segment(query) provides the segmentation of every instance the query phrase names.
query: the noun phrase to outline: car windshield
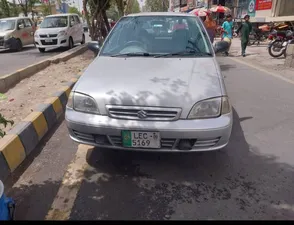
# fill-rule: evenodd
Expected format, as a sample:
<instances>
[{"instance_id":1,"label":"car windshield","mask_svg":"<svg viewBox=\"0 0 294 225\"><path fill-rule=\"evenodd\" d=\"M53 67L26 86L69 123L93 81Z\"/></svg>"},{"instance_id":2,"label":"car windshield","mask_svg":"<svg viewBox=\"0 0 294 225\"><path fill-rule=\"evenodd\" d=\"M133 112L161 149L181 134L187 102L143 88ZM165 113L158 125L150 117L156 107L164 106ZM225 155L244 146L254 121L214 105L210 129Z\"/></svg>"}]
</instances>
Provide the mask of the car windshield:
<instances>
[{"instance_id":1,"label":"car windshield","mask_svg":"<svg viewBox=\"0 0 294 225\"><path fill-rule=\"evenodd\" d=\"M190 57L203 57L212 56L212 48L203 26L198 18L194 16L136 16L132 17L124 17L118 22L114 29L106 40L99 56L150 56L175 57L176 55L180 55Z\"/></svg>"},{"instance_id":2,"label":"car windshield","mask_svg":"<svg viewBox=\"0 0 294 225\"><path fill-rule=\"evenodd\" d=\"M15 28L15 20L0 20L0 31L14 30Z\"/></svg>"},{"instance_id":3,"label":"car windshield","mask_svg":"<svg viewBox=\"0 0 294 225\"><path fill-rule=\"evenodd\" d=\"M67 27L68 25L68 17L64 16L60 16L56 17L48 17L44 19L40 26L40 28L52 28Z\"/></svg>"}]
</instances>

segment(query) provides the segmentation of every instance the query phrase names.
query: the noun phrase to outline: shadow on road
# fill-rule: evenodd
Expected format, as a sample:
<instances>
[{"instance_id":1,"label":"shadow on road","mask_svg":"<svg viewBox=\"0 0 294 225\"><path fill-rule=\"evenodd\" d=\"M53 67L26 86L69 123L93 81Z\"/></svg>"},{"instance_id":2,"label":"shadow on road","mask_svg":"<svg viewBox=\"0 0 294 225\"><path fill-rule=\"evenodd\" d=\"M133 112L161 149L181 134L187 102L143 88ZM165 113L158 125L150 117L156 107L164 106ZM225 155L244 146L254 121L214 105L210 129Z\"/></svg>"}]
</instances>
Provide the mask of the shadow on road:
<instances>
[{"instance_id":1,"label":"shadow on road","mask_svg":"<svg viewBox=\"0 0 294 225\"><path fill-rule=\"evenodd\" d=\"M222 151L191 154L179 154L128 152L122 152L103 149L95 149L87 153L87 160L90 166L84 173L84 178L71 213L71 219L83 220L100 219L232 219L294 219L294 213L293 209L294 199L293 182L294 184L293 168L285 164L277 163L275 157L268 155L261 155L257 148L247 143L241 124L244 120L255 119L251 117L240 118L234 109L234 122L231 140L228 146ZM14 197L17 203L17 219L43 219L49 209L61 183L49 181L38 185L29 184L12 188L9 194ZM36 201L39 204L31 204Z\"/></svg>"}]
</instances>

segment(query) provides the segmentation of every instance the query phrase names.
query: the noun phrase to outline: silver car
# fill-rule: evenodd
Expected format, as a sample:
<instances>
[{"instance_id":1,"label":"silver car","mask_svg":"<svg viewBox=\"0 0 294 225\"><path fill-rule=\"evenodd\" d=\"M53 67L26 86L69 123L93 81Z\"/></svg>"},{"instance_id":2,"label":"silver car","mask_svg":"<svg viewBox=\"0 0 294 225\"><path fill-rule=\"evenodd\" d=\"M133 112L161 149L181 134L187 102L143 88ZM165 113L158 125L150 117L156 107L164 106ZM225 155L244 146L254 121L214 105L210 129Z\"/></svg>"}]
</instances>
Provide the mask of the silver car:
<instances>
[{"instance_id":1,"label":"silver car","mask_svg":"<svg viewBox=\"0 0 294 225\"><path fill-rule=\"evenodd\" d=\"M212 46L206 31L198 17L192 15L179 13L141 13L122 17L100 48L97 42L91 42L88 47L99 55L89 66L74 87L68 100L66 112L66 121L70 136L75 142L106 148L128 150L164 152L196 152L222 149L228 144L232 127L232 111L219 66L216 60L215 53L227 50L220 44ZM144 29L149 23L153 24L154 32L149 32ZM178 24L178 26L173 26L172 32L168 32L169 23Z\"/></svg>"}]
</instances>

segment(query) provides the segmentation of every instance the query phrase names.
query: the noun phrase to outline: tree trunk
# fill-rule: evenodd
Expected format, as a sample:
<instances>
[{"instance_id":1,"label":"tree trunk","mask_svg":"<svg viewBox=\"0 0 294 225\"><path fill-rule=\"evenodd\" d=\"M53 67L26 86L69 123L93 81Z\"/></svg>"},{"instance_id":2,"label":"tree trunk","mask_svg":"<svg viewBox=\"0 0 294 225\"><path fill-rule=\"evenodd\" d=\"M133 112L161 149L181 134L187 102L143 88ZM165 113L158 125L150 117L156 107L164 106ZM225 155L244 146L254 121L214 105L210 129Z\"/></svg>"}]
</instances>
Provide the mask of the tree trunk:
<instances>
[{"instance_id":1,"label":"tree trunk","mask_svg":"<svg viewBox=\"0 0 294 225\"><path fill-rule=\"evenodd\" d=\"M111 30L110 23L109 25L108 19L106 13L106 12L103 8L102 11L102 16L106 27L108 32Z\"/></svg>"}]
</instances>

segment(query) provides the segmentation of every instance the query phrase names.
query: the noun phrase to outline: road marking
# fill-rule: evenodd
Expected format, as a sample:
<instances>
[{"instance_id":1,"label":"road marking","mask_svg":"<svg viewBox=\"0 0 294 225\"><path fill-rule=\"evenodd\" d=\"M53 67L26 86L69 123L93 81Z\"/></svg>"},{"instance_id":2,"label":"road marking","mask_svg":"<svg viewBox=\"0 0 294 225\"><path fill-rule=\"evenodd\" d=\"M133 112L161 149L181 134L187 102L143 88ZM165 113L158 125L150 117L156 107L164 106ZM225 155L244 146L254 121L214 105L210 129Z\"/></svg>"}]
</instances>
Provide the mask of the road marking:
<instances>
[{"instance_id":1,"label":"road marking","mask_svg":"<svg viewBox=\"0 0 294 225\"><path fill-rule=\"evenodd\" d=\"M46 216L45 220L68 220L69 218L77 196L79 190L84 177L84 172L88 167L86 160L86 155L88 151L93 147L85 145L79 145L75 157L74 161L69 165L65 174L61 185L55 198L50 210Z\"/></svg>"},{"instance_id":2,"label":"road marking","mask_svg":"<svg viewBox=\"0 0 294 225\"><path fill-rule=\"evenodd\" d=\"M289 83L294 84L294 81L284 77L276 74L277 73L270 72L258 66L254 65L251 64L243 61L242 60L231 57L228 57L231 59L237 62L253 68L270 75L274 77L282 80Z\"/></svg>"}]
</instances>

